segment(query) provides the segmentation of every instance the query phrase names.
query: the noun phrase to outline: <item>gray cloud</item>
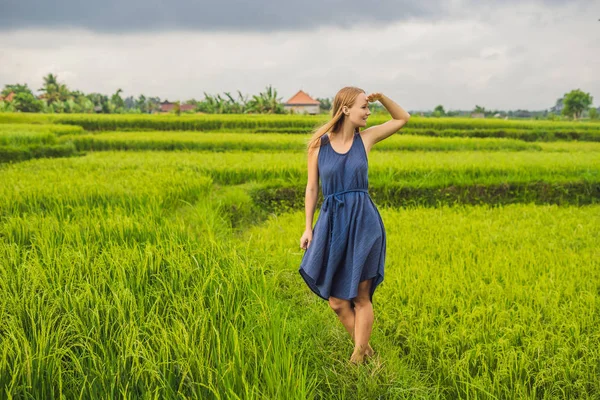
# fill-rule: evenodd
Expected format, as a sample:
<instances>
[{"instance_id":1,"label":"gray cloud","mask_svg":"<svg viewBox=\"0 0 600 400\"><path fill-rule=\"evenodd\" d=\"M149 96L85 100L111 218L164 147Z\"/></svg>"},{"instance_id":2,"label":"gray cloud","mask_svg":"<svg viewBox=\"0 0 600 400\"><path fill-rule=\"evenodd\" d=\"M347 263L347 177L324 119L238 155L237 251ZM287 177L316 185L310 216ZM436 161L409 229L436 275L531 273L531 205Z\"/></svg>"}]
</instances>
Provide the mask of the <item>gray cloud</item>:
<instances>
[{"instance_id":1,"label":"gray cloud","mask_svg":"<svg viewBox=\"0 0 600 400\"><path fill-rule=\"evenodd\" d=\"M392 0L372 2L361 0L313 0L290 2L275 0L248 1L244 0L201 1L187 0L170 1L158 0L137 0L133 1L111 0L88 2L80 0L1 0L0 27L5 30L29 28L82 28L97 32L122 32L176 30L215 31L279 31L311 29L320 26L335 26L348 29L357 24L378 22L385 23L415 17L425 17L439 15L444 9L444 2L440 0L425 2Z\"/></svg>"},{"instance_id":2,"label":"gray cloud","mask_svg":"<svg viewBox=\"0 0 600 400\"><path fill-rule=\"evenodd\" d=\"M80 28L96 32L111 33L186 30L199 31L260 32L306 30L327 26L349 29L363 24L384 24L416 18L432 20L448 18L459 18L476 14L485 19L493 19L495 11L500 6L504 7L518 4L521 0L500 0L481 2L473 0L424 0L420 1L390 0L368 2L364 0L310 0L289 2L278 0L221 0L205 1L183 0L170 1L162 0L113 0L97 1L73 0L0 0L0 31L34 28ZM546 6L561 5L564 1L554 0L545 0L534 2ZM591 0L569 1L585 4Z\"/></svg>"},{"instance_id":3,"label":"gray cloud","mask_svg":"<svg viewBox=\"0 0 600 400\"><path fill-rule=\"evenodd\" d=\"M203 97L203 91L212 94L227 92L258 93L271 83L285 101L301 87L314 97L331 97L344 85L354 85L364 88L367 92L382 91L408 109L430 109L441 103L448 109L472 109L476 104L493 109L542 109L552 106L557 98L572 89L579 88L593 94L596 106L600 100L600 22L600 2L569 2L561 5L538 1L498 3L497 7L470 4L465 0L448 0L445 12L422 9L423 15L428 12L430 16L387 23L373 22L347 29L334 26L324 26L302 31L268 31L269 27L259 27L266 32L252 32L173 30L150 32L93 32L86 28L42 28L20 29L0 34L0 88L6 84L27 83L34 89L40 88L45 74L54 73L72 89L109 94L122 87L125 96L144 94L173 100ZM327 25L327 17L320 20Z\"/></svg>"}]
</instances>

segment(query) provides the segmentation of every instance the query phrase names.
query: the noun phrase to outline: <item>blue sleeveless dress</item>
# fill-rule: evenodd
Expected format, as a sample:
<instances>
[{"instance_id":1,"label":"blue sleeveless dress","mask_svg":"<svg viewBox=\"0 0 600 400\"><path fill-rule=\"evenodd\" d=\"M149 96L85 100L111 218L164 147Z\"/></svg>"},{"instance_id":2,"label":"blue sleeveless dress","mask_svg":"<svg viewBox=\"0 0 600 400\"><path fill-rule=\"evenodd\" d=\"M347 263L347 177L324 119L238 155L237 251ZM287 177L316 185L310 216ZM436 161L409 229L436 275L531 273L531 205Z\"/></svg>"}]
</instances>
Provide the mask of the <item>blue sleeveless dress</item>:
<instances>
[{"instance_id":1,"label":"blue sleeveless dress","mask_svg":"<svg viewBox=\"0 0 600 400\"><path fill-rule=\"evenodd\" d=\"M371 302L376 288L384 279L384 268L386 249L386 232L379 212L368 193L368 161L366 151L360 133L356 131L349 151L342 154L335 151L329 142L328 134L322 135L318 157L318 170L324 198L319 215L313 229L313 238L301 261L299 272L310 289L320 297L326 300L331 296L342 299L351 300L357 296L359 282L374 279L371 285L370 296Z\"/></svg>"}]
</instances>

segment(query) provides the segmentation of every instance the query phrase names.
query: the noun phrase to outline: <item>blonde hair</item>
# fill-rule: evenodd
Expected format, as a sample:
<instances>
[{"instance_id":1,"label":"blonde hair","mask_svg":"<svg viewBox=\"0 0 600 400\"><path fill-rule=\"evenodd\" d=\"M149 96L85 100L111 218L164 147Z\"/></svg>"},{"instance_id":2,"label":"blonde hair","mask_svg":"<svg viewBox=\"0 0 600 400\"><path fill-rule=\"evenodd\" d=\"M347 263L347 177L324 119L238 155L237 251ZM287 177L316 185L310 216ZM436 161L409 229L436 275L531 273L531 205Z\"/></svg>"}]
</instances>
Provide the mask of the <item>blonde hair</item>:
<instances>
[{"instance_id":1,"label":"blonde hair","mask_svg":"<svg viewBox=\"0 0 600 400\"><path fill-rule=\"evenodd\" d=\"M338 132L340 131L346 117L342 110L344 106L351 108L360 93L366 93L364 90L353 86L348 86L339 90L335 96L332 107L329 121L314 130L312 135L308 142L307 147L309 154L311 153L320 146L320 138L329 131Z\"/></svg>"}]
</instances>

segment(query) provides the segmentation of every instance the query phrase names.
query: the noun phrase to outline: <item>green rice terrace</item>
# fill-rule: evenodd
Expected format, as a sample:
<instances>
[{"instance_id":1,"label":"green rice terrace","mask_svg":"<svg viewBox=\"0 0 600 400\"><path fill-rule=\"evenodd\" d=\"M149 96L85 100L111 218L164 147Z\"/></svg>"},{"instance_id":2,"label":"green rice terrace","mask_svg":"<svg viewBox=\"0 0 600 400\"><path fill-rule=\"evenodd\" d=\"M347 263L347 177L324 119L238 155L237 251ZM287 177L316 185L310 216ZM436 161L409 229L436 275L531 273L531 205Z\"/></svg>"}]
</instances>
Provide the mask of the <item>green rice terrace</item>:
<instances>
[{"instance_id":1,"label":"green rice terrace","mask_svg":"<svg viewBox=\"0 0 600 400\"><path fill-rule=\"evenodd\" d=\"M399 399L600 399L600 123L584 122L483 120L452 118L412 118L404 129L374 146L369 155L369 191L381 214L388 235L385 279L374 295L375 322L370 342L378 355L362 367L347 363L354 344L327 303L313 294L297 272L303 252L299 245L305 222L304 199L307 175L306 144L312 130L326 121L326 116L197 115L193 116L40 114L0 113L0 397L5 398ZM389 118L373 115L368 126L384 122ZM323 197L319 192L315 222Z\"/></svg>"}]
</instances>

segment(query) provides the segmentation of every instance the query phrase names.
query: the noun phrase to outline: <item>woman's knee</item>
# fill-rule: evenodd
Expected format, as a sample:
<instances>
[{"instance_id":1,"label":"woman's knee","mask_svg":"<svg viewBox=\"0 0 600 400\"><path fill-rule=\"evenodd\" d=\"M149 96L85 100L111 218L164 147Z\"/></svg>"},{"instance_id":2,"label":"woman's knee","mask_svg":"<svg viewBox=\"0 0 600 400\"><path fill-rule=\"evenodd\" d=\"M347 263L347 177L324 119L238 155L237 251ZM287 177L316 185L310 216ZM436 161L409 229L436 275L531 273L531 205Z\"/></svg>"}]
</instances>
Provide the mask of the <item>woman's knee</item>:
<instances>
[{"instance_id":1,"label":"woman's knee","mask_svg":"<svg viewBox=\"0 0 600 400\"><path fill-rule=\"evenodd\" d=\"M367 280L359 283L358 292L357 297L353 299L354 304L355 308L362 308L371 304L370 293L371 286L372 284L372 280Z\"/></svg>"},{"instance_id":2,"label":"woman's knee","mask_svg":"<svg viewBox=\"0 0 600 400\"><path fill-rule=\"evenodd\" d=\"M329 300L329 304L333 311L338 315L344 312L345 310L350 308L350 301L348 300L340 299L332 297L330 297Z\"/></svg>"},{"instance_id":3,"label":"woman's knee","mask_svg":"<svg viewBox=\"0 0 600 400\"><path fill-rule=\"evenodd\" d=\"M370 299L369 294L360 294L352 301L354 301L354 305L355 309L360 309L370 305L371 303Z\"/></svg>"}]
</instances>

